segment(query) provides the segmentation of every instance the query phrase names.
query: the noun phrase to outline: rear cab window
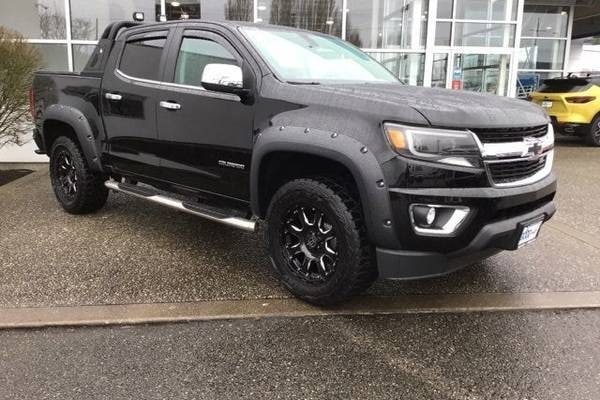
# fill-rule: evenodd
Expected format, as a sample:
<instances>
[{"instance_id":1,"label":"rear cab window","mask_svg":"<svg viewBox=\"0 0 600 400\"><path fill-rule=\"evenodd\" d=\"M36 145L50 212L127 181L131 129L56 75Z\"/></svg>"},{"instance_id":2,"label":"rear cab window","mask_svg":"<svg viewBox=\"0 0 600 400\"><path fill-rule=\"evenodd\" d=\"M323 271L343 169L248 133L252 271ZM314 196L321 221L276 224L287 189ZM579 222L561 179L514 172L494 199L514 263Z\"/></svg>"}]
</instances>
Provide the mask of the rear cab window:
<instances>
[{"instance_id":1,"label":"rear cab window","mask_svg":"<svg viewBox=\"0 0 600 400\"><path fill-rule=\"evenodd\" d=\"M167 32L155 32L146 34L142 37L133 37L128 40L125 45L122 53L119 65L119 70L123 73L131 77L157 81L160 80L160 70L161 62L167 39Z\"/></svg>"}]
</instances>

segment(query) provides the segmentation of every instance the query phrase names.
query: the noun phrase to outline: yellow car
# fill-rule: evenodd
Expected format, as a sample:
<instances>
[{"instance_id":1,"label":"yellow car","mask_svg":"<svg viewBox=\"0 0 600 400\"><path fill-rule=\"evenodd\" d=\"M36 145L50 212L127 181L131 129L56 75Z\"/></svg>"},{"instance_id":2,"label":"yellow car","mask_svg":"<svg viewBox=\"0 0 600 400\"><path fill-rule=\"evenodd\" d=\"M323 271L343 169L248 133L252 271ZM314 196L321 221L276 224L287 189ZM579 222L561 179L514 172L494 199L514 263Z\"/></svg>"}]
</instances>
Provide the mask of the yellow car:
<instances>
[{"instance_id":1,"label":"yellow car","mask_svg":"<svg viewBox=\"0 0 600 400\"><path fill-rule=\"evenodd\" d=\"M556 132L568 135L575 135L584 137L589 144L595 146L600 146L600 76L577 77L569 76L565 78L557 78L544 80L540 88L529 96L530 100L544 108L551 118Z\"/></svg>"}]
</instances>

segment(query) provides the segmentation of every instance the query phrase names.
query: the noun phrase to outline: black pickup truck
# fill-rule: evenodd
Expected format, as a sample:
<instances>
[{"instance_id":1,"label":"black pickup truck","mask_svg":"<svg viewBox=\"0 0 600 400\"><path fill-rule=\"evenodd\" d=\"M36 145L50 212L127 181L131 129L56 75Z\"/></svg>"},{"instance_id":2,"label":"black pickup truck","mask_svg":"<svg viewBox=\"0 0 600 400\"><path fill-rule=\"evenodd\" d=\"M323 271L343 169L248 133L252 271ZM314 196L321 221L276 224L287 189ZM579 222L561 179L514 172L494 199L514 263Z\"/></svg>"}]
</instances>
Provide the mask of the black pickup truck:
<instances>
[{"instance_id":1,"label":"black pickup truck","mask_svg":"<svg viewBox=\"0 0 600 400\"><path fill-rule=\"evenodd\" d=\"M185 21L150 24L121 22L108 26L82 74L38 72L33 82L32 103L38 152L50 155L50 177L58 201L66 211L75 214L94 212L104 205L110 189L235 227L255 232L258 220L264 220L266 241L274 269L285 286L296 296L318 305L342 301L368 287L376 279L412 279L442 275L504 250L514 250L536 239L540 226L554 214L555 177L552 173L554 134L548 118L539 106L517 100L483 94L407 86L362 51L335 37L295 29L230 22Z\"/></svg>"}]
</instances>

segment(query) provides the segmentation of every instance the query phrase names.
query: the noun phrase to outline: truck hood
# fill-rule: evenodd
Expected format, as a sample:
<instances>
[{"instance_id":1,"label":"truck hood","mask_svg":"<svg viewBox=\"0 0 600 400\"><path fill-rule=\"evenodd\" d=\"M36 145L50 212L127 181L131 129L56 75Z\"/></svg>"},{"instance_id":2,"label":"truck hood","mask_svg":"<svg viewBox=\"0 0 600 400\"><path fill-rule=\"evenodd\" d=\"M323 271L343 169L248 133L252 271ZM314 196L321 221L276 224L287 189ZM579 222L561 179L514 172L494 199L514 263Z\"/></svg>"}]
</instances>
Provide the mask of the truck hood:
<instances>
[{"instance_id":1,"label":"truck hood","mask_svg":"<svg viewBox=\"0 0 600 400\"><path fill-rule=\"evenodd\" d=\"M472 92L410 86L399 84L334 84L330 85L297 85L298 92L304 92L303 99L310 97L314 103L327 102L330 107L332 100L339 104L352 104L352 107L363 112L380 113L382 109L396 108L399 115L387 115L385 119L392 118L397 122L405 122L402 115L406 113L407 107L417 112L428 121L431 126L455 128L504 128L542 125L548 123L548 117L540 107L526 101L493 95ZM309 97L305 91L313 92Z\"/></svg>"}]
</instances>

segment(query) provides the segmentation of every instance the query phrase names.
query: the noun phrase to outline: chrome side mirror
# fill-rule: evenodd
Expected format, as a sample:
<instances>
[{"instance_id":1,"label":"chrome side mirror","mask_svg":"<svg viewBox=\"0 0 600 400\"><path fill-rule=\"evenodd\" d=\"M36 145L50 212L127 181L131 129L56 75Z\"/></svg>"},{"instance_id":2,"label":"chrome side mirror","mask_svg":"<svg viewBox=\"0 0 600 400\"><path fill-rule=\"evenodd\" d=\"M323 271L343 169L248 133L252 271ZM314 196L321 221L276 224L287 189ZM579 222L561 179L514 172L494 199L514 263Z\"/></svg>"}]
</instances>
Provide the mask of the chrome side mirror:
<instances>
[{"instance_id":1,"label":"chrome side mirror","mask_svg":"<svg viewBox=\"0 0 600 400\"><path fill-rule=\"evenodd\" d=\"M203 87L208 90L233 93L237 89L243 89L243 77L242 70L238 65L224 64L207 64L204 69L201 80Z\"/></svg>"}]
</instances>

